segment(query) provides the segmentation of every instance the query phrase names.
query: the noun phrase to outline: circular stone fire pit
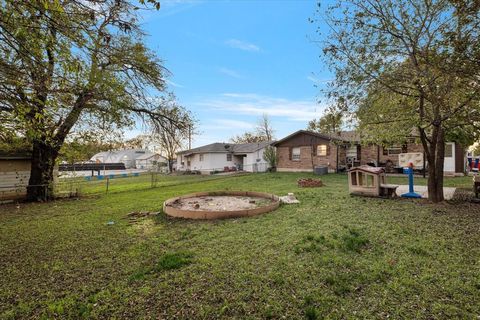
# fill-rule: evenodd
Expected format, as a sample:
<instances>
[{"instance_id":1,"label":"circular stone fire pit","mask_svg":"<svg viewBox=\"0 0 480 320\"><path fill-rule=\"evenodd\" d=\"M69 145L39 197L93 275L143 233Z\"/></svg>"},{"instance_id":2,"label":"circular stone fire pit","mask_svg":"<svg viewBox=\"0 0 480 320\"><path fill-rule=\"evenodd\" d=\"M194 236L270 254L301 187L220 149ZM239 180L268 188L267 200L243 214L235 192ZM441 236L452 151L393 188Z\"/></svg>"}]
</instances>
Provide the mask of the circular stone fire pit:
<instances>
[{"instance_id":1,"label":"circular stone fire pit","mask_svg":"<svg viewBox=\"0 0 480 320\"><path fill-rule=\"evenodd\" d=\"M258 215L272 211L278 208L280 201L278 197L272 194L256 192L236 191L219 191L215 192L203 192L172 198L164 202L163 206L163 210L168 216L191 219L211 219L234 218Z\"/></svg>"}]
</instances>

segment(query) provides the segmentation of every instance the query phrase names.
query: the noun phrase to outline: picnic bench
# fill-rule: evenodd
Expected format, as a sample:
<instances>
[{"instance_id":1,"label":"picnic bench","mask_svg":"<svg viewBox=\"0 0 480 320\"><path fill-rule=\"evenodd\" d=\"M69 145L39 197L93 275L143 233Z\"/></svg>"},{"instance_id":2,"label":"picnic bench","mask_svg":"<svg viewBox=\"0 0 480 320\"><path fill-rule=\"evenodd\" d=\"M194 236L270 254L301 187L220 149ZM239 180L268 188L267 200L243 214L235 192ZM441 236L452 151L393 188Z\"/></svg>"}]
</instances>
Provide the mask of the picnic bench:
<instances>
[{"instance_id":1,"label":"picnic bench","mask_svg":"<svg viewBox=\"0 0 480 320\"><path fill-rule=\"evenodd\" d=\"M380 196L387 197L396 197L397 195L396 191L398 187L398 185L388 184L380 184Z\"/></svg>"}]
</instances>

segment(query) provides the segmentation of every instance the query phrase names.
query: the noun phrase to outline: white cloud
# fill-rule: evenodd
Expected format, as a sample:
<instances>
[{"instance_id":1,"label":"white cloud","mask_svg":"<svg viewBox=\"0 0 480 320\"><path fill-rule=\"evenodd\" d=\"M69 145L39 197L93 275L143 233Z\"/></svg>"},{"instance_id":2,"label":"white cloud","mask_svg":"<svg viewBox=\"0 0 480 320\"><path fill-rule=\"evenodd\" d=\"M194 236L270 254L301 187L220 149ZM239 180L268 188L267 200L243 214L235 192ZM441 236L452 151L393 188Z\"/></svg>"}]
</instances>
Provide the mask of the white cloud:
<instances>
[{"instance_id":1,"label":"white cloud","mask_svg":"<svg viewBox=\"0 0 480 320\"><path fill-rule=\"evenodd\" d=\"M184 86L180 84L179 84L167 79L166 82L168 84L174 87L179 88L184 88Z\"/></svg>"},{"instance_id":2,"label":"white cloud","mask_svg":"<svg viewBox=\"0 0 480 320\"><path fill-rule=\"evenodd\" d=\"M223 68L219 68L219 72L234 78L241 79L245 78L240 74L234 70L222 67Z\"/></svg>"},{"instance_id":3,"label":"white cloud","mask_svg":"<svg viewBox=\"0 0 480 320\"><path fill-rule=\"evenodd\" d=\"M244 121L228 119L216 119L212 121L214 123L214 127L218 128L239 129L244 129L246 130L254 128L254 124Z\"/></svg>"},{"instance_id":4,"label":"white cloud","mask_svg":"<svg viewBox=\"0 0 480 320\"><path fill-rule=\"evenodd\" d=\"M234 48L246 51L256 52L260 51L260 49L257 45L247 42L236 39L229 39L224 43L233 48Z\"/></svg>"},{"instance_id":5,"label":"white cloud","mask_svg":"<svg viewBox=\"0 0 480 320\"><path fill-rule=\"evenodd\" d=\"M197 103L200 106L209 108L218 112L223 111L229 114L235 114L259 116L265 113L272 117L282 117L289 121L308 121L321 116L326 107L325 105L321 105L314 101L306 100L294 100L260 95L255 94L225 93L216 97Z\"/></svg>"},{"instance_id":6,"label":"white cloud","mask_svg":"<svg viewBox=\"0 0 480 320\"><path fill-rule=\"evenodd\" d=\"M324 83L334 82L333 81L333 79L319 79L315 77L310 75L311 76L307 76L307 79L317 84Z\"/></svg>"}]
</instances>

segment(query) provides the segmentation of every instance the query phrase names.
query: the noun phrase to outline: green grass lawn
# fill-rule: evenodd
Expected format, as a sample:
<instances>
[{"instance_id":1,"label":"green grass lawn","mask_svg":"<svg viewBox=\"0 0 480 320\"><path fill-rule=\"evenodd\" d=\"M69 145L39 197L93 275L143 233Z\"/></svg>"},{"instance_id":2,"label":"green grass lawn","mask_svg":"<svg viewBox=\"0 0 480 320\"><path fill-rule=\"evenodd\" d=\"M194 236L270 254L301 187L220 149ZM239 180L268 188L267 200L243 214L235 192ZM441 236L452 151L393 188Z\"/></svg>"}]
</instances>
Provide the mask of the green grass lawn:
<instances>
[{"instance_id":1,"label":"green grass lawn","mask_svg":"<svg viewBox=\"0 0 480 320\"><path fill-rule=\"evenodd\" d=\"M321 188L301 189L296 186L296 179L311 175L278 173L222 177L161 177L153 189L147 177L112 180L107 194L101 181L83 185L84 198L80 200L62 200L54 202L0 206L0 318L99 318L264 319L271 318L300 319L304 318L363 319L477 319L480 315L480 205L464 203L429 204L423 200L361 198L349 196L346 176L332 174L322 177L326 186ZM301 203L297 205L283 205L276 211L256 217L215 221L189 221L168 218L162 214L130 223L126 216L131 211L159 211L164 200L174 196L198 191L223 189L269 192L279 195L294 191ZM447 178L445 186L471 187L471 178ZM406 183L406 178L390 178L391 183ZM415 183L424 184L425 180L418 178Z\"/></svg>"}]
</instances>

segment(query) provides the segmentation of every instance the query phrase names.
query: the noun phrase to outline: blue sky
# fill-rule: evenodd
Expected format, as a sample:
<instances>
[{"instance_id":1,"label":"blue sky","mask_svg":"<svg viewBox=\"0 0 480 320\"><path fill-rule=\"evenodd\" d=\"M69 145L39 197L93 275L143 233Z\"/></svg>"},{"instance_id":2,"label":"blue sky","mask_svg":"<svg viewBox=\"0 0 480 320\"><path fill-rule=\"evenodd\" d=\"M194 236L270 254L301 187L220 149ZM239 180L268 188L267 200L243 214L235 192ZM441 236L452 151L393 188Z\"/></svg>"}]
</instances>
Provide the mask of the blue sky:
<instances>
[{"instance_id":1,"label":"blue sky","mask_svg":"<svg viewBox=\"0 0 480 320\"><path fill-rule=\"evenodd\" d=\"M322 86L332 77L322 65L321 48L312 40L318 40L315 30L318 25L309 23L307 19L314 16L317 4L315 0L247 1L242 0L222 1L163 0L160 11L143 13L143 26L148 34L147 43L158 55L172 74L169 80L170 88L174 91L182 105L191 110L199 121L199 134L194 139L193 146L216 142L227 141L233 136L253 129L261 113L268 114L276 131L276 137L281 138L296 130L305 128L309 120L322 114L324 106L318 103L319 91L315 84Z\"/></svg>"}]
</instances>

